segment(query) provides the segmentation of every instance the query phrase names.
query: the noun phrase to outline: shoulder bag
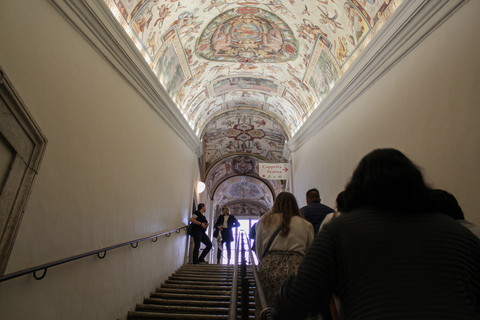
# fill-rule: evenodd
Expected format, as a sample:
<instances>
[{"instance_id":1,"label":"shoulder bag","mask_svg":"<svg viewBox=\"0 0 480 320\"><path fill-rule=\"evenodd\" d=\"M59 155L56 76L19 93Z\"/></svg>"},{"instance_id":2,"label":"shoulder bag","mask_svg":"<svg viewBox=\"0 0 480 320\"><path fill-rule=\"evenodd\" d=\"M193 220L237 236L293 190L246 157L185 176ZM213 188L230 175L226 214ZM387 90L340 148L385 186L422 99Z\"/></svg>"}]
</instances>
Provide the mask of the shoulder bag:
<instances>
[{"instance_id":1,"label":"shoulder bag","mask_svg":"<svg viewBox=\"0 0 480 320\"><path fill-rule=\"evenodd\" d=\"M275 232L270 239L265 249L262 257L266 256L265 255L269 250L274 240L280 231L281 231L282 227L281 225Z\"/></svg>"}]
</instances>

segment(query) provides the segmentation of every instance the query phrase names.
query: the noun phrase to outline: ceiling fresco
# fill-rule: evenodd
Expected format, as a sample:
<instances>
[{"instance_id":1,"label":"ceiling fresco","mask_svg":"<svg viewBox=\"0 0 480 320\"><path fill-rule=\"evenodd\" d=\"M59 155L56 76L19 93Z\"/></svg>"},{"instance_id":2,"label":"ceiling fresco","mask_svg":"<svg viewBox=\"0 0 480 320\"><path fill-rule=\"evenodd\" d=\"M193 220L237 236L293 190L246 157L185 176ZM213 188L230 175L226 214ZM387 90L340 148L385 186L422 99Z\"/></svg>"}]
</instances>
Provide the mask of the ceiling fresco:
<instances>
[{"instance_id":1,"label":"ceiling fresco","mask_svg":"<svg viewBox=\"0 0 480 320\"><path fill-rule=\"evenodd\" d=\"M222 205L235 206L238 210L232 210L232 215L256 215L257 211L263 212L269 209L273 204L274 195L267 184L255 177L245 176L235 176L220 183L215 193L213 204L214 204L214 208ZM254 209L255 208L253 212L242 212L246 207Z\"/></svg>"},{"instance_id":2,"label":"ceiling fresco","mask_svg":"<svg viewBox=\"0 0 480 320\"><path fill-rule=\"evenodd\" d=\"M271 191L265 196L271 198L265 201L273 203L275 196L283 190L283 186L281 180L268 180L260 178L259 171L259 163L266 161L252 156L235 154L221 159L213 166L208 171L205 179L206 183L206 188L208 193L212 199L222 192L220 186L224 181L231 180L236 177L249 177L246 183L262 184ZM245 197L243 193L239 196L235 196L241 193L237 193L229 192L229 200L248 200L252 198L248 197ZM249 187L248 190L253 190L253 187Z\"/></svg>"},{"instance_id":3,"label":"ceiling fresco","mask_svg":"<svg viewBox=\"0 0 480 320\"><path fill-rule=\"evenodd\" d=\"M285 131L281 124L276 118L258 110L252 110L245 108L235 108L219 114L208 122L203 136L204 142L204 156L207 172L216 161L226 155L234 153L249 153L261 157L266 162L284 162L283 151L284 144L287 138Z\"/></svg>"},{"instance_id":4,"label":"ceiling fresco","mask_svg":"<svg viewBox=\"0 0 480 320\"><path fill-rule=\"evenodd\" d=\"M257 187L259 197L242 197L243 209L247 198L251 211L260 212L272 203L279 184L259 180L244 174L229 172L226 167L232 161L230 156L251 155L255 162L261 161L273 163L284 162L283 153L284 145L299 129L314 110L321 112L322 102L345 72L403 0L132 0L97 0L104 2L129 36L203 145L202 172L210 197L219 204L240 203L230 190L254 190L250 183L260 183ZM223 166L225 173L214 174Z\"/></svg>"}]
</instances>

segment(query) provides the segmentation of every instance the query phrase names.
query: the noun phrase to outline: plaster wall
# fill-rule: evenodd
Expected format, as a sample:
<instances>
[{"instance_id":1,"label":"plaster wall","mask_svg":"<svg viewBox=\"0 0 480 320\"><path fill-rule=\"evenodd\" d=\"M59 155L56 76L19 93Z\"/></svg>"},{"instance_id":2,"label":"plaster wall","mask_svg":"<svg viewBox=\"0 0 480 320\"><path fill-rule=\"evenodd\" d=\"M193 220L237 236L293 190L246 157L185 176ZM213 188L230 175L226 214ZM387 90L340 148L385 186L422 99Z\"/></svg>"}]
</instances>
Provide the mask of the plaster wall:
<instances>
[{"instance_id":1,"label":"plaster wall","mask_svg":"<svg viewBox=\"0 0 480 320\"><path fill-rule=\"evenodd\" d=\"M480 9L480 1L469 1L411 51L346 109L298 150L293 154L294 190L300 205L305 205L305 192L312 187L317 187L322 195L322 202L334 207L336 195L343 190L357 164L364 155L376 148L391 147L399 149L423 169L427 180L433 187L447 190L455 195L464 211L467 220L480 225L480 199L477 194L480 189L480 150L479 146L480 128L480 64L477 59L480 52L480 42L476 41L480 27L480 22L476 17Z\"/></svg>"},{"instance_id":2,"label":"plaster wall","mask_svg":"<svg viewBox=\"0 0 480 320\"><path fill-rule=\"evenodd\" d=\"M190 217L194 183L198 170L196 155L154 111L61 15L48 1L0 1L0 64L48 140L46 151L35 185L25 212L5 274L98 249L145 237L185 225ZM135 250L129 246L109 251L103 260L93 256L49 269L44 279L38 282L30 275L0 283L0 308L3 319L123 319L145 296L185 262L186 236L182 233L159 238L157 242L141 242Z\"/></svg>"}]
</instances>

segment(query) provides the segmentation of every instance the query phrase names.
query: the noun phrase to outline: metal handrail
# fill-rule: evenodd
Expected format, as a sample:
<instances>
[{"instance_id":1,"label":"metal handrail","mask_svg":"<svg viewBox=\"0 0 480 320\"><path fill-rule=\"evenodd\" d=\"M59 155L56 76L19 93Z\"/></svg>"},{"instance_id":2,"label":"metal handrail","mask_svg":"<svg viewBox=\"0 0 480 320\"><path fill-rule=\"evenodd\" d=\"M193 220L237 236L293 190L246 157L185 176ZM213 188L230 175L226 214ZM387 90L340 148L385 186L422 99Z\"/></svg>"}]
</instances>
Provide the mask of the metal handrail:
<instances>
[{"instance_id":1,"label":"metal handrail","mask_svg":"<svg viewBox=\"0 0 480 320\"><path fill-rule=\"evenodd\" d=\"M255 262L252 251L253 251L250 244L251 242L250 237L246 236L248 240L248 245L250 260L252 264L252 268L254 277L255 285L257 292L257 297L259 301L260 306L260 310L263 310L268 307L266 299L257 270L257 265L255 265Z\"/></svg>"},{"instance_id":2,"label":"metal handrail","mask_svg":"<svg viewBox=\"0 0 480 320\"><path fill-rule=\"evenodd\" d=\"M158 237L165 235L169 237L172 232L180 233L181 228L186 230L187 226L183 226L178 228L168 231L155 234L148 237L138 239L126 242L116 245L100 249L77 255L67 258L44 264L26 269L16 272L5 275L0 278L0 282L6 281L15 278L31 273L32 273L35 279L40 280L44 278L46 274L48 268L69 262L89 256L97 254L98 258L102 259L106 256L106 252L117 248L129 245L133 248L137 247L139 242L145 241L150 239L154 242L158 241ZM41 276L37 276L36 272L42 270L44 271ZM103 255L101 256L101 252Z\"/></svg>"},{"instance_id":3,"label":"metal handrail","mask_svg":"<svg viewBox=\"0 0 480 320\"><path fill-rule=\"evenodd\" d=\"M243 237L244 235L248 244L248 248L251 264L252 262L252 267L257 294L256 299L260 300L255 302L260 304L260 311L268 307L262 285L260 280L252 251L250 238L248 236L245 232L241 232L241 236L237 237L235 246L236 250L235 259L235 263L233 279L229 309L229 313L228 320L236 320L237 318L238 287L238 255L240 254L238 249L239 247L239 239L242 238L242 242L244 241Z\"/></svg>"},{"instance_id":4,"label":"metal handrail","mask_svg":"<svg viewBox=\"0 0 480 320\"><path fill-rule=\"evenodd\" d=\"M229 309L228 320L236 320L237 316L237 312L238 290L238 257L239 238L241 238L237 236L236 238L235 249L235 256L234 271L232 283L232 289L230 295L230 300Z\"/></svg>"}]
</instances>

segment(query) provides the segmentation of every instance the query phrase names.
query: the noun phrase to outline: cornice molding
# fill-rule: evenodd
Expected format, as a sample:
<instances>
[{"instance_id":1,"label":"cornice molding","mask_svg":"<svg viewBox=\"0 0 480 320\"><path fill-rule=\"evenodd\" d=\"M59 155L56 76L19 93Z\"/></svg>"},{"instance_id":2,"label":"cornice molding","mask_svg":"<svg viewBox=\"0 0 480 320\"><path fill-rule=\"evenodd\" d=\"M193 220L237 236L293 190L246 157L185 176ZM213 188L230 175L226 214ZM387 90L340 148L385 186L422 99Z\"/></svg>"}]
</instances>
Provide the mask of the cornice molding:
<instances>
[{"instance_id":1,"label":"cornice molding","mask_svg":"<svg viewBox=\"0 0 480 320\"><path fill-rule=\"evenodd\" d=\"M169 126L190 148L195 153L200 145L200 141L188 124L151 69L131 40L115 19L104 2L97 0L49 0L53 5L64 17L86 40L121 76Z\"/></svg>"},{"instance_id":2,"label":"cornice molding","mask_svg":"<svg viewBox=\"0 0 480 320\"><path fill-rule=\"evenodd\" d=\"M403 1L372 41L352 64L335 85L325 99L288 143L289 151L294 152L326 126L338 115L347 108L364 92L377 81L399 61L427 37L432 32L444 22L456 10L469 0L438 0L434 1L424 0Z\"/></svg>"}]
</instances>

